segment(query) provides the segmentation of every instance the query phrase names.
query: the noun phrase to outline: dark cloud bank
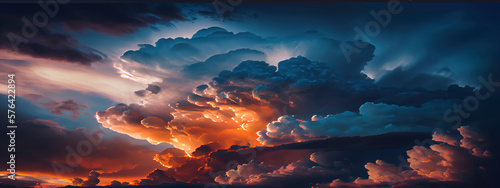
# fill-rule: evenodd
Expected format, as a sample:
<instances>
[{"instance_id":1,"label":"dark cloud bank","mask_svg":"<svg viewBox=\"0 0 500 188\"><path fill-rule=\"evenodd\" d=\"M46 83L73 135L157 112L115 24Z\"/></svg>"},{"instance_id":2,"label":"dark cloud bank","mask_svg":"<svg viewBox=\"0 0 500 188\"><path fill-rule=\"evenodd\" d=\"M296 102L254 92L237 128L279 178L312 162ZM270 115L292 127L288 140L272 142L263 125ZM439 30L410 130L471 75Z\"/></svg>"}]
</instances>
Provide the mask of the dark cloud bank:
<instances>
[{"instance_id":1,"label":"dark cloud bank","mask_svg":"<svg viewBox=\"0 0 500 188\"><path fill-rule=\"evenodd\" d=\"M139 28L150 27L156 24L168 24L171 20L183 21L187 20L183 15L178 7L172 4L115 4L99 3L95 4L81 3L55 3L59 1L51 1L51 3L41 3L41 5L33 3L21 4L5 4L0 7L0 22L2 22L2 26L0 26L0 49L11 51L35 57L55 60L85 65L89 65L94 62L102 61L107 56L96 50L81 44L67 32L82 32L90 30L112 36L122 36L136 32Z\"/></svg>"}]
</instances>

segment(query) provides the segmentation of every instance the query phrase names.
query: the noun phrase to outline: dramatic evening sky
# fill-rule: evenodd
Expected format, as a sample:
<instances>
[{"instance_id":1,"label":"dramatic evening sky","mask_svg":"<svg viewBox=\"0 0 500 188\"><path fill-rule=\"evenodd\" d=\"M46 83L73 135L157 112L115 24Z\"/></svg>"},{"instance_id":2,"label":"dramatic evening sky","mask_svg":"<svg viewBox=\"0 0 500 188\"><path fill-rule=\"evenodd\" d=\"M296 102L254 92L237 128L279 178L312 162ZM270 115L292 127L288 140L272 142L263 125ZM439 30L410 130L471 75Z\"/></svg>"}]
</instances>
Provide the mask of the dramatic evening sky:
<instances>
[{"instance_id":1,"label":"dramatic evening sky","mask_svg":"<svg viewBox=\"0 0 500 188\"><path fill-rule=\"evenodd\" d=\"M474 185L491 186L498 163L494 159L497 152L492 143L497 143L499 91L500 69L499 4L451 4L325 3L227 4L231 9L220 16L213 4L95 4L69 3L58 5L58 11L26 41L13 46L11 33L23 37L24 17L33 22L32 15L45 9L36 4L0 4L0 76L1 106L7 106L7 74L16 73L16 120L18 125L16 141L16 161L17 181L8 180L4 160L10 154L2 149L1 156L0 183L21 186L45 185L60 186L130 185L158 185L164 183L180 183L245 186L250 185L285 187L341 187L457 185ZM91 143L88 154L81 156L82 140L89 144L88 133L100 143ZM426 144L419 144L414 140L428 140ZM2 143L9 143L3 132Z\"/></svg>"}]
</instances>

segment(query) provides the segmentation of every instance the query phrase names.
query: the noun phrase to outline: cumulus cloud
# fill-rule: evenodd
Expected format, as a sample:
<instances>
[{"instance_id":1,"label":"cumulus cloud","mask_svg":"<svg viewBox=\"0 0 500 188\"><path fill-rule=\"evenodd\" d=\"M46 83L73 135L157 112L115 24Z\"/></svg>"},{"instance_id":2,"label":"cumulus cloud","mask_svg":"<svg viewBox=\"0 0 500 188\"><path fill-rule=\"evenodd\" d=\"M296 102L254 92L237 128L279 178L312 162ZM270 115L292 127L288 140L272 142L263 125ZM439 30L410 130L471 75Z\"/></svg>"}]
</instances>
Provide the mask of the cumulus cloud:
<instances>
[{"instance_id":1,"label":"cumulus cloud","mask_svg":"<svg viewBox=\"0 0 500 188\"><path fill-rule=\"evenodd\" d=\"M460 141L460 147L465 148L469 150L471 154L477 157L487 157L491 156L490 152L484 149L486 145L484 140L481 135L473 131L469 130L470 128L466 126L463 126L457 129L460 133L460 134L463 138Z\"/></svg>"},{"instance_id":2,"label":"cumulus cloud","mask_svg":"<svg viewBox=\"0 0 500 188\"><path fill-rule=\"evenodd\" d=\"M453 181L468 182L477 178L479 172L484 168L479 161L486 156L481 154L488 153L484 148L477 145L472 146L467 144L458 144L459 141L446 134L440 133L433 133L433 140L439 142L431 145L428 147L417 145L407 152L408 157L407 162L402 165L410 168L402 168L378 159L375 163L368 163L364 166L368 171L368 179L358 178L355 182L345 183L339 180L335 180L329 185L333 187L341 187L345 186L360 187L367 185L381 185L389 183L392 185L399 184L406 182L411 184L412 181L428 181L432 182L439 181ZM463 126L457 129L463 137L459 142L475 142L485 144L478 133L471 131L469 127Z\"/></svg>"},{"instance_id":3,"label":"cumulus cloud","mask_svg":"<svg viewBox=\"0 0 500 188\"><path fill-rule=\"evenodd\" d=\"M169 93L146 96L144 105L133 104L129 105L121 104L104 111L97 112L98 121L108 128L120 133L128 134L135 138L147 140L152 143L167 142L190 153L199 146L212 142L218 142L226 148L232 145L256 145L276 137L281 137L275 141L267 141L267 144L285 143L327 136L376 134L393 131L405 131L414 130L429 131L442 124L440 113L450 106L449 101L431 101L435 99L450 99L459 98L471 90L461 91L454 95L450 94L452 87L445 91L429 92L422 90L417 91L405 89L380 88L360 72L361 68L355 70L359 73L348 76L338 74L342 69L337 70L325 63L316 62L301 56L279 62L277 67L261 61L244 61L231 70L223 70L207 84L200 85L189 92L177 94L179 101L174 103ZM314 115L315 121L296 123L279 125L270 122L285 114L292 114L297 119L309 118ZM156 127L150 123L146 126L142 125L146 122L150 116L158 116L164 121ZM164 90L171 82L166 79L157 85ZM255 140L258 131L260 143ZM332 128L332 123L339 124ZM187 95L187 99L181 97ZM416 102L413 98L419 98ZM271 130L262 131L267 128ZM166 115L170 112L171 116Z\"/></svg>"},{"instance_id":4,"label":"cumulus cloud","mask_svg":"<svg viewBox=\"0 0 500 188\"><path fill-rule=\"evenodd\" d=\"M97 121L103 124L103 127L108 128L120 133L128 133L132 138L147 140L154 144L161 142L172 142L171 131L166 126L171 117L169 117L168 111L162 112L153 112L152 109L145 108L145 106L134 104L129 105L123 104L118 104L118 105L111 107L105 111L98 111L96 114Z\"/></svg>"},{"instance_id":5,"label":"cumulus cloud","mask_svg":"<svg viewBox=\"0 0 500 188\"><path fill-rule=\"evenodd\" d=\"M122 57L127 63L120 68L124 70L130 65L145 68L134 73L153 71L153 73L164 81L152 83L162 91L150 96L148 88L135 93L144 98L140 104L120 104L96 113L97 120L111 130L156 144L162 142L172 143L175 147L191 153L201 146L215 142L219 143L221 148L228 148L233 145L273 145L336 136L345 136L377 134L395 131L429 131L436 127L443 126L442 113L455 100L473 92L473 88L452 86L445 90L428 91L423 89L381 87L361 72L373 55L374 47L370 45L362 52L354 55L351 64L347 63L338 46L341 42L327 37L317 32L311 31L298 36L286 38L263 38L251 33L233 33L221 28L210 28L201 31L190 38L160 39L153 45L141 45L141 49L124 53ZM199 149L196 155L201 156L211 152L209 148ZM265 58L270 64L263 61L247 60L252 58L259 59ZM169 159L160 159L165 154L158 156L158 160L167 163ZM206 83L204 79L215 76L210 82ZM313 117L311 121L302 120ZM179 168L184 165L174 164ZM214 71L220 71L216 76ZM296 49L308 49L302 51Z\"/></svg>"},{"instance_id":6,"label":"cumulus cloud","mask_svg":"<svg viewBox=\"0 0 500 188\"><path fill-rule=\"evenodd\" d=\"M205 84L207 80L217 75L220 71L233 69L245 60L266 61L275 66L281 61L298 56L305 56L314 61L326 62L323 66L334 70L338 77L349 79L363 79L367 76L360 72L366 64L373 56L374 47L370 44L359 53L355 54L351 63L347 63L340 47L341 42L327 37L315 31L307 32L296 36L280 38L264 38L249 32L234 33L218 27L213 27L200 30L190 38L176 38L160 39L154 44L140 44L141 49L126 51L121 58L127 63L120 63L120 69L133 70L133 75L151 75L164 81L155 81L165 92L163 98L172 103L182 100L186 93L191 92L193 88L201 84ZM362 87L370 85L358 83L357 87ZM334 74L329 71L322 74ZM138 91L138 95L142 96L142 91ZM355 103L355 101L349 101L344 103ZM300 63L304 60L296 60Z\"/></svg>"},{"instance_id":7,"label":"cumulus cloud","mask_svg":"<svg viewBox=\"0 0 500 188\"><path fill-rule=\"evenodd\" d=\"M366 172L364 166L358 161L368 162L374 157L392 156L402 152L407 148L413 145L415 139L429 138L429 134L419 133L400 132L373 136L333 137L327 139L288 144L272 147L249 147L233 146L228 149L214 149L221 147L217 142L199 146L189 158L184 151L177 149L168 149L156 155L165 163L171 164L167 170L155 170L152 174L165 176L181 182L202 183L214 183L214 178L219 176L218 181L230 181L230 177L225 173L237 171L239 165L253 169L257 168L259 170L243 170L241 174L233 175L232 184L243 184L242 182L252 181L252 183L261 185L308 186L320 182L325 183L339 177L346 178L353 176L359 176ZM135 183L155 184L159 182L149 178L139 180ZM249 178L242 178L238 176L244 176ZM397 144L393 140L398 140ZM248 162L253 159L252 163Z\"/></svg>"},{"instance_id":8,"label":"cumulus cloud","mask_svg":"<svg viewBox=\"0 0 500 188\"><path fill-rule=\"evenodd\" d=\"M312 182L320 180L326 176L333 175L334 172L319 166L309 166L307 161L299 161L274 169L270 166L263 163L259 163L251 160L249 163L236 166L238 168L227 171L224 175L216 176L215 181L220 184L226 184L237 185L242 184L249 185L262 185L289 186L293 185L298 187L310 184ZM295 180L295 177L305 181L299 182Z\"/></svg>"},{"instance_id":9,"label":"cumulus cloud","mask_svg":"<svg viewBox=\"0 0 500 188\"><path fill-rule=\"evenodd\" d=\"M78 186L82 185L82 184L84 180L80 178L74 178L72 179L72 183L74 186Z\"/></svg>"},{"instance_id":10,"label":"cumulus cloud","mask_svg":"<svg viewBox=\"0 0 500 188\"><path fill-rule=\"evenodd\" d=\"M202 145L195 150L192 154L194 156L202 156L210 154L210 153L219 149L222 149L222 146L217 142L213 142L208 144Z\"/></svg>"},{"instance_id":11,"label":"cumulus cloud","mask_svg":"<svg viewBox=\"0 0 500 188\"><path fill-rule=\"evenodd\" d=\"M163 163L167 169L162 170L158 169L152 172L144 179L137 181L137 184L142 185L158 185L164 183L184 182L199 183L209 183L214 181L210 178L213 172L209 165L210 165L209 158L205 157L191 157L187 156L185 152L181 150L177 149L179 151L165 151L155 156L155 160ZM184 156L181 156L183 152ZM175 154L176 156L172 156Z\"/></svg>"},{"instance_id":12,"label":"cumulus cloud","mask_svg":"<svg viewBox=\"0 0 500 188\"><path fill-rule=\"evenodd\" d=\"M375 47L369 44L358 53L352 57L352 62L347 63L340 47L341 41L329 38L322 34L316 31L309 31L296 36L277 38L264 38L253 33L249 32L245 32L235 33L219 27L213 27L200 30L190 38L176 38L160 39L153 45L146 44L140 45L141 49L128 51L123 54L122 58L128 61L133 61L148 65L157 65L164 68L173 69L179 69L186 66L206 60L213 55L226 53L240 49L249 49L263 52L266 56L255 54L254 58L265 57L272 64L276 64L280 61L284 60L297 56L305 56L315 61L325 62L331 67L337 69L345 70L338 73L345 78L358 78L363 75L359 73L370 59L372 59ZM238 64L233 64L228 68L232 68Z\"/></svg>"},{"instance_id":13,"label":"cumulus cloud","mask_svg":"<svg viewBox=\"0 0 500 188\"><path fill-rule=\"evenodd\" d=\"M156 169L156 170L152 172L148 175L146 179L140 179L142 180L138 182L138 185L159 185L165 183L174 183L176 179L167 175L164 171Z\"/></svg>"},{"instance_id":14,"label":"cumulus cloud","mask_svg":"<svg viewBox=\"0 0 500 188\"><path fill-rule=\"evenodd\" d=\"M188 78L193 79L199 79L208 76L214 77L218 73L229 68L235 67L235 63L238 63L247 60L262 61L266 59L266 55L262 52L256 50L246 49L239 49L231 51L224 54L220 54L214 55L210 57L203 62L194 63L189 65L182 70Z\"/></svg>"},{"instance_id":15,"label":"cumulus cloud","mask_svg":"<svg viewBox=\"0 0 500 188\"><path fill-rule=\"evenodd\" d=\"M111 181L111 182L109 186L112 187L122 187L131 185L128 183L130 182L122 182L115 180Z\"/></svg>"},{"instance_id":16,"label":"cumulus cloud","mask_svg":"<svg viewBox=\"0 0 500 188\"><path fill-rule=\"evenodd\" d=\"M448 134L446 134L439 132L434 132L432 136L432 140L438 142L442 142L452 146L457 146L458 142L457 143L457 139L452 136Z\"/></svg>"},{"instance_id":17,"label":"cumulus cloud","mask_svg":"<svg viewBox=\"0 0 500 188\"><path fill-rule=\"evenodd\" d=\"M230 170L225 173L225 175L219 176L215 178L215 182L222 184L252 184L250 183L258 180L255 180L259 174L265 173L272 172L272 168L262 163L258 163L253 161L250 162L242 165L238 165L236 169Z\"/></svg>"},{"instance_id":18,"label":"cumulus cloud","mask_svg":"<svg viewBox=\"0 0 500 188\"><path fill-rule=\"evenodd\" d=\"M266 130L258 132L260 142L265 145L272 145L296 142L320 138L330 136L347 136L377 134L388 132L401 131L430 131L436 127L440 127L445 124L441 121L443 111L451 105L453 101L434 100L426 103L419 107L391 105L380 103L377 104L369 102L361 105L358 113L349 111L324 117L318 116L313 116L310 121L305 121L289 116L283 116L268 124Z\"/></svg>"},{"instance_id":19,"label":"cumulus cloud","mask_svg":"<svg viewBox=\"0 0 500 188\"><path fill-rule=\"evenodd\" d=\"M80 178L75 178L72 180L72 184L76 186L89 187L93 187L97 185L100 181L99 179L100 173L97 172L92 170L87 177L86 180L84 180Z\"/></svg>"},{"instance_id":20,"label":"cumulus cloud","mask_svg":"<svg viewBox=\"0 0 500 188\"><path fill-rule=\"evenodd\" d=\"M158 162L164 166L170 168L176 168L185 164L190 156L184 151L180 149L174 148L168 148L163 151L155 155L154 160Z\"/></svg>"}]
</instances>

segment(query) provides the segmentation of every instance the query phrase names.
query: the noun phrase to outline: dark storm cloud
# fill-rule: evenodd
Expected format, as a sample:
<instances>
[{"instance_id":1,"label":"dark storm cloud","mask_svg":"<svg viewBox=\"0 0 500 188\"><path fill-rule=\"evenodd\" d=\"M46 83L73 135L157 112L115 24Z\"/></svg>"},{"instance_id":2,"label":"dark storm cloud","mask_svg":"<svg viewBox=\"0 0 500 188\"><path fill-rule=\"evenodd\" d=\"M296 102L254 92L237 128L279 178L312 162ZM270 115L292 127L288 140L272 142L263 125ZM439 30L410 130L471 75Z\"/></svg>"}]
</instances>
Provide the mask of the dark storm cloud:
<instances>
[{"instance_id":1,"label":"dark storm cloud","mask_svg":"<svg viewBox=\"0 0 500 188\"><path fill-rule=\"evenodd\" d=\"M158 185L166 183L175 183L175 181L176 179L165 174L165 172L161 170L157 169L156 170L152 172L148 175L146 179L143 179L137 184L142 185Z\"/></svg>"},{"instance_id":2,"label":"dark storm cloud","mask_svg":"<svg viewBox=\"0 0 500 188\"><path fill-rule=\"evenodd\" d=\"M156 24L169 24L170 21L185 21L180 9L171 4L107 4L103 3L95 4L72 4L42 3L42 7L37 4L13 4L3 5L0 9L0 20L3 24L0 28L0 33L2 36L0 40L0 48L36 57L89 65L93 62L101 61L106 57L103 53L82 45L73 37L67 32L82 32L91 30L113 36L122 36L133 33L140 28L152 26ZM42 22L44 18L38 15L45 15L47 19L46 23ZM11 40L16 40L18 44L12 45ZM39 16L34 19L34 14ZM28 31L28 35L24 34Z\"/></svg>"},{"instance_id":3,"label":"dark storm cloud","mask_svg":"<svg viewBox=\"0 0 500 188\"><path fill-rule=\"evenodd\" d=\"M429 6L422 4L403 4L404 10L400 15L394 15L388 27L384 28L375 40L381 40L375 45L385 49L378 52L378 58L371 62L368 69L376 73L388 72L384 75L380 73L378 82L382 85L404 87L419 87L436 90L445 88L449 83L473 84L477 83L475 79L478 75L486 74L499 69L498 64L500 57L494 50L500 41L494 31L499 29L498 24L494 24L493 18L498 16L498 5L488 6L477 4L444 4ZM395 63L399 61L399 66L395 67ZM420 14L424 9L427 14ZM449 71L443 72L444 68Z\"/></svg>"}]
</instances>

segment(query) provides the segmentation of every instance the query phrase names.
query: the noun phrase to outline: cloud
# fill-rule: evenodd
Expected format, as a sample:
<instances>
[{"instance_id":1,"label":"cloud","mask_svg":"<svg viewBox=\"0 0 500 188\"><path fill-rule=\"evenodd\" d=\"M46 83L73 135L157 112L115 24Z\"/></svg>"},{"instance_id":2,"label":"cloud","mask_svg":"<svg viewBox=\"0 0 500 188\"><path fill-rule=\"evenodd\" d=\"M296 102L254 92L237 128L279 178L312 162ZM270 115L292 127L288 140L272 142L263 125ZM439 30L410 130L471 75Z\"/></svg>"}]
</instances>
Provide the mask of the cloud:
<instances>
[{"instance_id":1,"label":"cloud","mask_svg":"<svg viewBox=\"0 0 500 188\"><path fill-rule=\"evenodd\" d=\"M261 162L261 163L250 161L249 163L237 166L237 168L226 172L222 175L216 177L215 181L220 184L241 185L259 185L290 186L292 185L300 187L302 185L306 185L319 179L318 177L333 175L332 171L319 166L313 166L311 167L307 166L308 161L299 161L274 169L272 167ZM309 180L307 181L294 181L293 178L299 178L302 180Z\"/></svg>"},{"instance_id":2,"label":"cloud","mask_svg":"<svg viewBox=\"0 0 500 188\"><path fill-rule=\"evenodd\" d=\"M95 171L91 171L87 177L86 180L84 180L80 178L74 178L72 181L73 185L77 186L88 187L93 187L97 185L100 181L99 179L100 173L99 173Z\"/></svg>"},{"instance_id":3,"label":"cloud","mask_svg":"<svg viewBox=\"0 0 500 188\"><path fill-rule=\"evenodd\" d=\"M253 161L249 162L249 163L237 166L237 169L233 170L230 170L225 173L225 175L216 177L215 180L217 183L224 184L251 184L252 181L251 178L257 178L256 176L261 174L264 173L272 172L274 170L268 166L262 163L258 163Z\"/></svg>"},{"instance_id":4,"label":"cloud","mask_svg":"<svg viewBox=\"0 0 500 188\"><path fill-rule=\"evenodd\" d=\"M144 90L139 90L134 92L137 96L142 97L143 97L150 94L158 94L161 90L161 88L160 87L156 85L148 84L148 87Z\"/></svg>"},{"instance_id":5,"label":"cloud","mask_svg":"<svg viewBox=\"0 0 500 188\"><path fill-rule=\"evenodd\" d=\"M364 166L368 171L368 179L357 178L355 182L345 183L339 180L335 180L329 185L333 187L342 187L346 186L359 187L370 185L376 185L380 186L387 185L401 185L402 187L414 184L418 184L418 182L434 182L438 181L445 182L451 182L455 181L467 183L476 181L485 167L480 165L484 163L485 155L473 155L478 153L473 151L483 151L479 154L489 153L481 147L465 147L462 145L458 145L456 139L453 143L453 138L446 134L440 133L434 133L433 140L441 143L435 143L427 147L419 145L414 146L413 149L407 151L408 158L407 163L403 163L403 168L394 165L378 159L375 163L368 163ZM463 126L457 129L463 136L460 142L485 142L480 137L478 133L471 131L469 127Z\"/></svg>"},{"instance_id":6,"label":"cloud","mask_svg":"<svg viewBox=\"0 0 500 188\"><path fill-rule=\"evenodd\" d=\"M78 186L82 185L82 184L84 180L80 178L73 178L72 183L74 186Z\"/></svg>"},{"instance_id":7,"label":"cloud","mask_svg":"<svg viewBox=\"0 0 500 188\"><path fill-rule=\"evenodd\" d=\"M304 56L314 61L318 61L323 62L333 69L337 70L338 76L345 78L355 78L357 79L367 77L361 71L367 63L372 59L375 47L367 42L367 46L351 57L351 61L348 63L340 46L342 42L328 37L316 31L309 31L295 36L275 38L275 37L265 38L250 32L246 32L234 33L219 27L211 27L209 28L201 29L190 38L163 38L158 40L154 45L150 44L141 44L139 50L131 50L124 53L121 58L128 62L137 62L145 65L154 66L158 66L164 69L174 70L178 70L186 68L188 73L198 70L205 74L214 74L221 70L234 68L241 61L234 58L246 58L242 60L265 60L269 63L275 65L279 62L297 56ZM202 69L202 67L208 67L212 72ZM231 58L237 61L229 61ZM353 42L346 42L352 45ZM189 76L197 74L189 74ZM205 61L205 63L199 63Z\"/></svg>"},{"instance_id":8,"label":"cloud","mask_svg":"<svg viewBox=\"0 0 500 188\"><path fill-rule=\"evenodd\" d=\"M264 38L248 32L234 33L222 28L214 27L201 30L190 38L176 38L160 39L153 45L140 45L140 49L125 52L121 58L130 63L123 64L123 68L132 67L141 67L137 64L147 65L141 70L131 69L138 73L151 71L164 80L155 84L165 93L147 97L143 100L151 107L156 106L173 114L174 120L165 119L173 139L180 143L175 146L191 151L201 145L218 140L214 139L228 136L229 140L238 140L239 143L220 141L224 148L234 144L256 143L252 138L256 132L262 130L266 124L282 115L293 114L300 118L309 118L314 115L324 116L330 114L356 112L364 103L376 101L390 104L419 106L434 99L459 98L463 95L451 96L449 91L436 91L432 92L390 88L379 88L374 81L361 72L372 58L375 47L370 44L359 53L353 55L351 63L347 63L339 46L342 42L327 37L316 31L312 31L288 38ZM213 122L224 123L222 130L214 135L202 133L210 132ZM242 61L248 59L263 59L272 60L278 67L259 61ZM152 142L167 141L170 135L163 138L148 137ZM126 134L131 133L124 127L116 126L115 131ZM221 71L208 85L204 80L219 71ZM148 90L140 90L136 94L141 95ZM136 138L147 139L147 136L133 136ZM241 134L240 128L250 133ZM233 67L232 71L222 71ZM161 74L158 70L163 70L165 74ZM301 54L307 58L301 56L290 58ZM196 130L189 128L196 126Z\"/></svg>"},{"instance_id":9,"label":"cloud","mask_svg":"<svg viewBox=\"0 0 500 188\"><path fill-rule=\"evenodd\" d=\"M244 61L231 70L223 70L207 84L200 85L189 92L180 92L173 98L171 94L164 93L146 96L144 104L118 105L103 112L97 112L98 121L107 127L117 132L130 135L135 138L147 140L152 143L167 142L185 151L190 152L202 145L212 142L218 142L225 148L235 145L258 145L256 132L270 128L271 131L263 131L260 135L260 144L273 137L272 128L266 125L284 115L295 115L294 119L300 119L314 117L315 121L294 124L293 126L303 125L307 128L295 127L287 128L287 125L276 127L276 137L283 137L284 141L269 141L265 144L285 143L328 136L374 134L395 131L429 131L444 124L441 120L442 112L451 105L452 100L447 101L433 100L438 99L446 100L460 98L471 92L472 88L464 88L457 86L450 86L447 90L433 91L390 88L380 88L357 69L358 73L340 76L336 73L343 70L336 70L324 63L312 61L304 57L300 56L279 62L277 67L261 61ZM163 92L171 89L164 89L178 86L170 77L157 84ZM150 123L145 127L143 119L161 114L162 121L148 121L161 123L156 126ZM300 137L289 136L292 132ZM171 117L166 116L167 111L171 113ZM332 128L332 123L340 125ZM152 127L165 127L158 130ZM378 115L385 115L381 119ZM176 103L173 99L179 99Z\"/></svg>"},{"instance_id":10,"label":"cloud","mask_svg":"<svg viewBox=\"0 0 500 188\"><path fill-rule=\"evenodd\" d=\"M431 131L433 128L446 126L441 120L443 111L450 107L453 101L434 100L426 103L419 107L391 105L380 103L377 104L368 102L359 107L359 112L352 112L348 111L341 113L324 117L314 115L309 122L289 116L283 116L268 124L266 129L258 132L260 142L265 145L273 145L285 143L290 143L333 136L348 136L377 134L398 131Z\"/></svg>"},{"instance_id":11,"label":"cloud","mask_svg":"<svg viewBox=\"0 0 500 188\"><path fill-rule=\"evenodd\" d=\"M482 136L477 133L470 130L469 131L470 128L466 126L462 126L457 129L460 133L460 135L464 138L460 140L460 147L465 148L469 150L471 154L477 157L488 157L492 155L486 150L484 150L485 146L485 141L482 137Z\"/></svg>"},{"instance_id":12,"label":"cloud","mask_svg":"<svg viewBox=\"0 0 500 188\"><path fill-rule=\"evenodd\" d=\"M120 133L130 133L129 136L134 137L132 138L147 140L153 143L164 142L172 142L171 131L166 127L167 123L171 118L168 114L164 115L165 112L155 112L143 106L135 104L130 105L122 104L118 104L118 105L111 107L105 111L98 111L96 114L96 118L98 122L103 123L103 127L108 128Z\"/></svg>"},{"instance_id":13,"label":"cloud","mask_svg":"<svg viewBox=\"0 0 500 188\"><path fill-rule=\"evenodd\" d=\"M399 171L398 167L388 163L386 163L380 160L378 160L374 163L368 163L364 166L368 171L369 179L375 182L390 182L401 181L402 179L400 175L399 177Z\"/></svg>"},{"instance_id":14,"label":"cloud","mask_svg":"<svg viewBox=\"0 0 500 188\"><path fill-rule=\"evenodd\" d=\"M157 152L142 145L135 144L128 139L121 137L105 137L101 130L92 130L85 128L79 128L72 130L67 130L56 122L48 120L34 119L36 120L26 120L17 118L17 123L18 127L15 132L23 135L24 139L16 140L16 148L32 148L24 151L25 155L16 156L16 162L23 165L16 166L16 170L25 173L26 175L35 177L37 176L32 174L43 174L48 177L62 179L86 176L92 170L98 169L103 179L112 178L116 173L120 174L130 171L125 177L140 177L156 168L162 166L152 159ZM81 152L91 152L87 155L81 155ZM76 162L79 164L75 167L71 166Z\"/></svg>"},{"instance_id":15,"label":"cloud","mask_svg":"<svg viewBox=\"0 0 500 188\"><path fill-rule=\"evenodd\" d=\"M442 114L456 99L460 99L472 93L474 88L452 85L447 88L430 91L418 88L381 87L370 78L361 72L373 56L374 46L369 46L363 53L353 56L352 66L348 66L340 49L335 51L342 42L327 38L317 32L308 32L299 36L283 39L263 38L251 33L233 33L220 28L210 28L202 31L193 38L159 39L155 45L141 45L141 49L124 53L122 59L127 62L123 67L135 74L150 72L164 81L152 83L162 89L157 95L145 95L142 104L120 104L96 113L98 121L114 131L156 144L162 142L172 143L175 147L191 153L210 143L217 142L224 148L229 148L234 145L252 146L263 144L272 145L322 139L333 136L351 136L377 134L395 131L430 131L434 128L443 126ZM169 152L157 155L157 160L173 168L163 171L178 181L201 182L200 178L186 177L186 174L205 174L208 168L200 168L207 154L211 157L230 158L220 156L221 152L205 146L203 152L191 158L183 156L175 157ZM280 59L270 64L263 61L241 61L245 59L258 57L259 55L270 60ZM214 75L214 71L221 71L207 84L204 80ZM307 54L302 56L289 58L292 54ZM140 70L126 68L127 66L144 68ZM327 162L316 161L327 166L332 166ZM209 168L222 170L214 165ZM308 49L303 52L295 49ZM302 120L313 117L311 121Z\"/></svg>"},{"instance_id":16,"label":"cloud","mask_svg":"<svg viewBox=\"0 0 500 188\"><path fill-rule=\"evenodd\" d=\"M434 132L432 136L432 140L438 142L442 142L452 146L457 146L457 139L450 135L439 132Z\"/></svg>"},{"instance_id":17,"label":"cloud","mask_svg":"<svg viewBox=\"0 0 500 188\"><path fill-rule=\"evenodd\" d=\"M128 182L122 182L115 180L111 181L111 182L109 186L112 187L121 187L128 186L131 184Z\"/></svg>"},{"instance_id":18,"label":"cloud","mask_svg":"<svg viewBox=\"0 0 500 188\"><path fill-rule=\"evenodd\" d=\"M164 166L168 168L176 168L181 166L186 163L188 159L190 156L184 151L180 149L174 148L168 148L163 151L155 155L154 160L158 162Z\"/></svg>"},{"instance_id":19,"label":"cloud","mask_svg":"<svg viewBox=\"0 0 500 188\"><path fill-rule=\"evenodd\" d=\"M378 79L376 83L381 86L388 87L393 87L415 89L420 88L430 90L437 90L447 88L451 84L452 84L454 80L448 77L440 75L436 75L425 73L415 74L410 70L406 70L400 66L388 72ZM449 68L447 67L441 70L446 70L446 72L449 72ZM409 75L415 75L413 76L407 76Z\"/></svg>"},{"instance_id":20,"label":"cloud","mask_svg":"<svg viewBox=\"0 0 500 188\"><path fill-rule=\"evenodd\" d=\"M207 28L201 29L195 33L192 37L192 38L205 37L206 37L214 33L219 32L224 32L222 33L230 32L225 29L220 27L211 27Z\"/></svg>"},{"instance_id":21,"label":"cloud","mask_svg":"<svg viewBox=\"0 0 500 188\"><path fill-rule=\"evenodd\" d=\"M165 172L157 169L157 170L154 171L147 176L147 179L143 179L137 184L140 185L159 185L165 183L174 183L176 179L165 174Z\"/></svg>"},{"instance_id":22,"label":"cloud","mask_svg":"<svg viewBox=\"0 0 500 188\"><path fill-rule=\"evenodd\" d=\"M90 65L94 62L99 62L107 57L103 53L79 43L77 39L67 33L70 32L83 32L89 30L113 36L121 36L134 33L140 28L149 27L158 24L167 24L171 21L186 21L180 9L172 4L139 4L135 5L129 4L119 4L115 5L111 4L68 4L49 3L41 5L49 6L48 11L37 4L11 4L4 6L0 9L1 15L1 20L4 25L0 30L1 36L9 36L0 38L0 48L35 57L79 64L84 65ZM47 22L40 27L33 24L39 23L31 19L33 15L39 14L39 12L46 16ZM20 32L25 25L33 29L33 37L28 38ZM11 40L17 40L20 44L13 48L11 44ZM13 34L18 37L14 39Z\"/></svg>"},{"instance_id":23,"label":"cloud","mask_svg":"<svg viewBox=\"0 0 500 188\"><path fill-rule=\"evenodd\" d=\"M43 106L49 110L51 110L52 113L60 115L64 113L61 111L67 111L72 113L71 117L76 119L82 109L89 108L85 105L79 104L74 101L74 100L70 99L58 102L51 99L50 98L35 94L29 94L25 96L26 98L31 100L35 103Z\"/></svg>"},{"instance_id":24,"label":"cloud","mask_svg":"<svg viewBox=\"0 0 500 188\"><path fill-rule=\"evenodd\" d=\"M219 72L237 65L235 64L246 60L252 60L257 61L266 59L266 55L260 51L247 49L238 49L224 54L220 54L209 57L206 61L197 63L191 64L185 68L184 68L183 72L188 75L185 75L192 79L198 79L204 76L215 76Z\"/></svg>"},{"instance_id":25,"label":"cloud","mask_svg":"<svg viewBox=\"0 0 500 188\"><path fill-rule=\"evenodd\" d=\"M222 146L217 142L213 142L208 144L202 145L199 147L194 151L193 151L192 155L196 157L198 156L202 156L207 155L214 151L217 151L218 149L222 149Z\"/></svg>"},{"instance_id":26,"label":"cloud","mask_svg":"<svg viewBox=\"0 0 500 188\"><path fill-rule=\"evenodd\" d=\"M334 137L322 140L316 140L270 147L241 147L233 146L229 149L212 149L220 146L216 143L212 143L199 147L188 157L184 151L175 148L171 148L157 154L156 158L167 165L168 169L158 169L154 171L146 178L136 181L136 184L153 185L170 182L189 182L193 184L200 184L215 183L213 179L220 175L217 181L229 181L230 177L225 173L238 171L238 165L242 166L240 173L233 176L232 184L239 184L243 182L261 185L281 185L285 186L302 185L313 185L318 182L331 182L334 177L342 177L359 176L366 172L363 163L354 163L361 161L369 161L374 157L381 157L385 159L403 151L412 146L415 139L422 139L429 138L429 134L404 132L399 132L373 136ZM318 160L322 160L326 163L335 163L331 166L318 164ZM208 154L200 155L194 155L203 150ZM316 158L312 162L308 160L313 158L313 154ZM394 140L399 140L395 144Z\"/></svg>"}]
</instances>

